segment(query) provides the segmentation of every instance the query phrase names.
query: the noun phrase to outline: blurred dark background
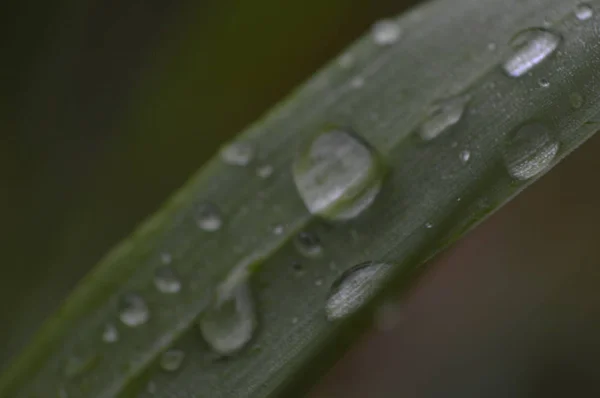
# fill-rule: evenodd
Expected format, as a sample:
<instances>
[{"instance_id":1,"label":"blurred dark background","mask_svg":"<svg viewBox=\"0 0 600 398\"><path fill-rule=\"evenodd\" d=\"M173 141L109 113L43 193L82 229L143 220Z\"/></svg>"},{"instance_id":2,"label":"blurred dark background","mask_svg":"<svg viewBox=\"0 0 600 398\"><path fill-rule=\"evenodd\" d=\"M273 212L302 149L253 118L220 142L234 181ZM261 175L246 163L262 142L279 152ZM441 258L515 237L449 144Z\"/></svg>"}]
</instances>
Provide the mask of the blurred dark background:
<instances>
[{"instance_id":1,"label":"blurred dark background","mask_svg":"<svg viewBox=\"0 0 600 398\"><path fill-rule=\"evenodd\" d=\"M380 18L395 14L418 0L307 0L302 2L209 0L198 2L87 0L40 1L30 0L7 5L0 18L5 44L0 68L3 78L0 165L8 184L0 202L4 227L4 277L0 279L0 372L81 277L117 242L153 211L218 149L219 145L254 120ZM402 304L402 321L394 331L369 333L326 378L315 397L530 397L567 396L583 391L586 396L598 396L600 375L600 257L596 233L600 220L600 192L589 179L600 166L600 138L596 138L448 252L439 257Z\"/></svg>"}]
</instances>

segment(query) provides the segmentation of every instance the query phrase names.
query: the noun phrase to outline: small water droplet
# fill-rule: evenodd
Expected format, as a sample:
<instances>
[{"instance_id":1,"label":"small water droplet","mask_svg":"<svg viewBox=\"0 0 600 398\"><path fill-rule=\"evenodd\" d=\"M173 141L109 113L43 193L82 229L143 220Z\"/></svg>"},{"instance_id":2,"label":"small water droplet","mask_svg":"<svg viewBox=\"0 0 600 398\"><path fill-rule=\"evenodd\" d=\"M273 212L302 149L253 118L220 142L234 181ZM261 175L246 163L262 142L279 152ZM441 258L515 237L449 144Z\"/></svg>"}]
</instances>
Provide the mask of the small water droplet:
<instances>
[{"instance_id":1,"label":"small water droplet","mask_svg":"<svg viewBox=\"0 0 600 398\"><path fill-rule=\"evenodd\" d=\"M550 164L558 152L559 146L558 142L554 140L549 130L543 125L539 123L530 123L522 126L516 129L508 135L503 150L503 154L506 166L511 176L520 180L526 180L533 177L546 169Z\"/></svg>"},{"instance_id":2,"label":"small water droplet","mask_svg":"<svg viewBox=\"0 0 600 398\"><path fill-rule=\"evenodd\" d=\"M590 19L593 15L593 10L590 5L586 3L582 3L575 7L575 15L578 20L583 21Z\"/></svg>"},{"instance_id":3,"label":"small water droplet","mask_svg":"<svg viewBox=\"0 0 600 398\"><path fill-rule=\"evenodd\" d=\"M574 93L570 94L569 98L571 105L574 109L579 109L583 104L584 100L582 96L578 93Z\"/></svg>"},{"instance_id":4,"label":"small water droplet","mask_svg":"<svg viewBox=\"0 0 600 398\"><path fill-rule=\"evenodd\" d=\"M293 166L293 176L297 189L307 208L310 212L332 220L346 220L357 216L372 204L380 190L385 171L383 163L374 149L362 139L346 131L338 130L330 130L313 138L303 150L298 153Z\"/></svg>"},{"instance_id":5,"label":"small water droplet","mask_svg":"<svg viewBox=\"0 0 600 398\"><path fill-rule=\"evenodd\" d=\"M322 246L319 238L316 234L309 232L304 231L298 234L295 239L295 243L296 247L300 253L308 257L314 257L319 256L322 252Z\"/></svg>"},{"instance_id":6,"label":"small water droplet","mask_svg":"<svg viewBox=\"0 0 600 398\"><path fill-rule=\"evenodd\" d=\"M354 56L350 52L344 54L339 58L338 62L341 67L346 69L352 67L354 63Z\"/></svg>"},{"instance_id":7,"label":"small water droplet","mask_svg":"<svg viewBox=\"0 0 600 398\"><path fill-rule=\"evenodd\" d=\"M218 209L215 205L208 203L203 203L195 207L195 217L197 226L201 229L207 232L212 232L216 231L220 229L222 225L222 219L220 213Z\"/></svg>"},{"instance_id":8,"label":"small water droplet","mask_svg":"<svg viewBox=\"0 0 600 398\"><path fill-rule=\"evenodd\" d=\"M124 325L131 327L136 327L144 324L148 321L150 314L148 307L144 299L139 295L135 293L128 293L122 296L119 307L119 318Z\"/></svg>"},{"instance_id":9,"label":"small water droplet","mask_svg":"<svg viewBox=\"0 0 600 398\"><path fill-rule=\"evenodd\" d=\"M160 256L161 258L161 262L166 265L171 263L172 262L172 258L171 254L167 252L163 252Z\"/></svg>"},{"instance_id":10,"label":"small water droplet","mask_svg":"<svg viewBox=\"0 0 600 398\"><path fill-rule=\"evenodd\" d=\"M105 325L102 335L102 341L106 343L113 343L118 341L119 339L119 334L118 330L114 324L110 323Z\"/></svg>"},{"instance_id":11,"label":"small water droplet","mask_svg":"<svg viewBox=\"0 0 600 398\"><path fill-rule=\"evenodd\" d=\"M184 359L185 354L182 350L174 349L169 349L161 354L159 362L161 369L167 372L173 372L177 371L180 367Z\"/></svg>"},{"instance_id":12,"label":"small water droplet","mask_svg":"<svg viewBox=\"0 0 600 398\"><path fill-rule=\"evenodd\" d=\"M470 151L466 150L464 150L459 153L459 157L462 163L465 164L470 160L471 155Z\"/></svg>"},{"instance_id":13,"label":"small water droplet","mask_svg":"<svg viewBox=\"0 0 600 398\"><path fill-rule=\"evenodd\" d=\"M248 281L236 281L235 286L225 283L218 288L216 297L200 318L199 326L204 338L214 351L223 355L230 355L242 349L252 338L257 323L254 305Z\"/></svg>"},{"instance_id":14,"label":"small water droplet","mask_svg":"<svg viewBox=\"0 0 600 398\"><path fill-rule=\"evenodd\" d=\"M398 302L392 301L387 301L380 305L376 310L374 316L375 325L378 330L384 332L392 330L398 326L402 319L401 313L401 308Z\"/></svg>"},{"instance_id":15,"label":"small water droplet","mask_svg":"<svg viewBox=\"0 0 600 398\"><path fill-rule=\"evenodd\" d=\"M273 166L267 164L265 165L259 166L256 171L257 176L261 178L266 179L270 177L273 173L274 169L273 170Z\"/></svg>"},{"instance_id":16,"label":"small water droplet","mask_svg":"<svg viewBox=\"0 0 600 398\"><path fill-rule=\"evenodd\" d=\"M487 47L489 51L495 51L497 47L497 44L493 42L489 42L491 43L488 43Z\"/></svg>"},{"instance_id":17,"label":"small water droplet","mask_svg":"<svg viewBox=\"0 0 600 398\"><path fill-rule=\"evenodd\" d=\"M273 230L273 234L280 236L281 235L284 233L284 227L281 225L278 225L274 226L272 230Z\"/></svg>"},{"instance_id":18,"label":"small water droplet","mask_svg":"<svg viewBox=\"0 0 600 398\"><path fill-rule=\"evenodd\" d=\"M297 317L293 317L295 318L292 318L292 324L297 324L299 320Z\"/></svg>"},{"instance_id":19,"label":"small water droplet","mask_svg":"<svg viewBox=\"0 0 600 398\"><path fill-rule=\"evenodd\" d=\"M543 88L546 88L550 86L550 82L546 79L544 78L540 78L538 81L539 86Z\"/></svg>"},{"instance_id":20,"label":"small water droplet","mask_svg":"<svg viewBox=\"0 0 600 398\"><path fill-rule=\"evenodd\" d=\"M420 137L424 140L431 140L437 137L444 132L449 130L449 129L460 121L464 113L467 104L470 98L468 96L463 95L442 100L435 103L429 108L427 117L420 127L419 132Z\"/></svg>"},{"instance_id":21,"label":"small water droplet","mask_svg":"<svg viewBox=\"0 0 600 398\"><path fill-rule=\"evenodd\" d=\"M325 307L326 315L329 320L334 320L343 318L355 312L361 307L375 294L377 290L385 281L392 268L389 264L383 263L367 262L358 265L344 272L333 284Z\"/></svg>"},{"instance_id":22,"label":"small water droplet","mask_svg":"<svg viewBox=\"0 0 600 398\"><path fill-rule=\"evenodd\" d=\"M372 35L374 42L378 45L386 46L395 43L400 37L402 32L400 28L396 22L392 20L388 19L384 19L375 23L372 27Z\"/></svg>"},{"instance_id":23,"label":"small water droplet","mask_svg":"<svg viewBox=\"0 0 600 398\"><path fill-rule=\"evenodd\" d=\"M167 294L171 294L178 293L181 289L181 282L178 277L175 271L172 267L168 266L161 266L156 269L154 275L154 283L156 287L159 292Z\"/></svg>"},{"instance_id":24,"label":"small water droplet","mask_svg":"<svg viewBox=\"0 0 600 398\"><path fill-rule=\"evenodd\" d=\"M503 65L504 72L512 77L519 77L529 72L552 54L557 48L561 41L561 37L557 34L545 29L537 28L531 28L518 33L511 41L512 53Z\"/></svg>"},{"instance_id":25,"label":"small water droplet","mask_svg":"<svg viewBox=\"0 0 600 398\"><path fill-rule=\"evenodd\" d=\"M317 279L315 282L315 286L320 287L318 286L322 286L323 282L323 280L321 279Z\"/></svg>"},{"instance_id":26,"label":"small water droplet","mask_svg":"<svg viewBox=\"0 0 600 398\"><path fill-rule=\"evenodd\" d=\"M350 86L353 88L360 88L364 86L364 80L362 77L358 76L355 76L350 82Z\"/></svg>"},{"instance_id":27,"label":"small water droplet","mask_svg":"<svg viewBox=\"0 0 600 398\"><path fill-rule=\"evenodd\" d=\"M427 229L431 229L433 226L433 224L429 222L427 222L426 221L425 226Z\"/></svg>"},{"instance_id":28,"label":"small water droplet","mask_svg":"<svg viewBox=\"0 0 600 398\"><path fill-rule=\"evenodd\" d=\"M240 142L234 142L222 148L220 152L222 160L227 164L235 166L247 166L252 160L254 156L254 150L251 144Z\"/></svg>"}]
</instances>

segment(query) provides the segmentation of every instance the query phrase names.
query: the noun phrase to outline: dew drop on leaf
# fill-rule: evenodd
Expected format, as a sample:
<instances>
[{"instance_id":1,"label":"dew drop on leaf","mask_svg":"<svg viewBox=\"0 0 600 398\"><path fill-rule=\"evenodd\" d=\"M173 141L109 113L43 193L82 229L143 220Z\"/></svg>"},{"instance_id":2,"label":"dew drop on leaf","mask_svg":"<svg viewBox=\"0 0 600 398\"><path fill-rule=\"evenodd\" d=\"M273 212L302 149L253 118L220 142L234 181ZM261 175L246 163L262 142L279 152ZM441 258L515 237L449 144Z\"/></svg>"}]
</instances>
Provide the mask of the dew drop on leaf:
<instances>
[{"instance_id":1,"label":"dew drop on leaf","mask_svg":"<svg viewBox=\"0 0 600 398\"><path fill-rule=\"evenodd\" d=\"M181 282L174 269L170 266L161 266L156 269L154 275L154 283L156 288L159 292L167 294L171 294L178 293L181 289Z\"/></svg>"},{"instance_id":2,"label":"dew drop on leaf","mask_svg":"<svg viewBox=\"0 0 600 398\"><path fill-rule=\"evenodd\" d=\"M251 339L257 325L257 321L254 304L249 284L245 281L238 281L233 285L225 283L217 289L216 297L201 316L199 322L199 326L204 339L215 352L224 355L230 355L242 349Z\"/></svg>"},{"instance_id":3,"label":"dew drop on leaf","mask_svg":"<svg viewBox=\"0 0 600 398\"><path fill-rule=\"evenodd\" d=\"M223 161L227 164L234 166L247 166L252 160L254 156L254 148L250 144L242 142L234 142L226 146L221 149L220 154Z\"/></svg>"},{"instance_id":4,"label":"dew drop on leaf","mask_svg":"<svg viewBox=\"0 0 600 398\"><path fill-rule=\"evenodd\" d=\"M373 41L378 45L385 46L393 44L400 38L402 32L400 28L396 22L390 19L383 19L373 24L372 29L372 33Z\"/></svg>"},{"instance_id":5,"label":"dew drop on leaf","mask_svg":"<svg viewBox=\"0 0 600 398\"><path fill-rule=\"evenodd\" d=\"M559 147L559 143L553 138L551 133L547 127L539 123L532 123L521 126L509 133L503 148L503 155L508 172L513 177L519 180L526 180L532 178L546 169L551 163L558 151Z\"/></svg>"},{"instance_id":6,"label":"dew drop on leaf","mask_svg":"<svg viewBox=\"0 0 600 398\"><path fill-rule=\"evenodd\" d=\"M104 328L102 334L102 341L106 343L113 343L118 341L119 339L119 334L118 330L114 324L110 323L109 323L104 326Z\"/></svg>"},{"instance_id":7,"label":"dew drop on leaf","mask_svg":"<svg viewBox=\"0 0 600 398\"><path fill-rule=\"evenodd\" d=\"M512 77L519 77L527 73L549 57L557 48L561 41L561 37L557 34L548 30L540 28L531 28L519 32L511 41L512 52L503 64L503 68L506 74Z\"/></svg>"},{"instance_id":8,"label":"dew drop on leaf","mask_svg":"<svg viewBox=\"0 0 600 398\"><path fill-rule=\"evenodd\" d=\"M222 220L219 209L215 205L208 203L203 203L195 207L195 217L197 226L201 229L207 232L212 232L216 231L220 229L222 225Z\"/></svg>"},{"instance_id":9,"label":"dew drop on leaf","mask_svg":"<svg viewBox=\"0 0 600 398\"><path fill-rule=\"evenodd\" d=\"M463 95L461 96L457 96L439 101L430 106L428 113L425 119L421 124L418 131L421 138L426 141L435 139L437 137L448 130L460 121L465 111L466 106L469 100L469 96Z\"/></svg>"},{"instance_id":10,"label":"dew drop on leaf","mask_svg":"<svg viewBox=\"0 0 600 398\"><path fill-rule=\"evenodd\" d=\"M322 252L322 246L319 238L316 234L309 232L304 231L299 233L296 237L294 241L296 247L298 251L302 254L307 257L314 257L319 256Z\"/></svg>"},{"instance_id":11,"label":"dew drop on leaf","mask_svg":"<svg viewBox=\"0 0 600 398\"><path fill-rule=\"evenodd\" d=\"M124 325L131 327L136 327L144 324L149 320L150 312L145 300L139 295L135 293L127 293L121 297L119 305L119 318Z\"/></svg>"},{"instance_id":12,"label":"dew drop on leaf","mask_svg":"<svg viewBox=\"0 0 600 398\"><path fill-rule=\"evenodd\" d=\"M464 150L459 153L459 157L462 163L465 164L470 160L471 155L470 151L466 150Z\"/></svg>"},{"instance_id":13,"label":"dew drop on leaf","mask_svg":"<svg viewBox=\"0 0 600 398\"><path fill-rule=\"evenodd\" d=\"M544 78L542 78L538 80L539 87L546 88L550 86L550 82L546 79Z\"/></svg>"},{"instance_id":14,"label":"dew drop on leaf","mask_svg":"<svg viewBox=\"0 0 600 398\"><path fill-rule=\"evenodd\" d=\"M355 266L342 274L333 284L325 306L325 311L328 319L331 320L341 319L355 312L363 306L374 294L377 290L385 281L387 276L391 270L391 265L384 263L366 262Z\"/></svg>"},{"instance_id":15,"label":"dew drop on leaf","mask_svg":"<svg viewBox=\"0 0 600 398\"><path fill-rule=\"evenodd\" d=\"M593 15L593 10L589 4L585 3L580 3L582 4L577 5L575 9L575 15L578 20L583 21L590 19Z\"/></svg>"},{"instance_id":16,"label":"dew drop on leaf","mask_svg":"<svg viewBox=\"0 0 600 398\"><path fill-rule=\"evenodd\" d=\"M372 204L380 190L385 170L383 163L378 154L368 143L350 132L338 129L334 129L321 134L312 139L305 148L298 153L293 166L293 176L296 187L307 208L311 213L333 220L347 220L357 216Z\"/></svg>"},{"instance_id":17,"label":"dew drop on leaf","mask_svg":"<svg viewBox=\"0 0 600 398\"><path fill-rule=\"evenodd\" d=\"M161 369L167 372L173 372L177 371L180 367L184 359L185 355L184 351L177 349L169 349L161 354L159 362Z\"/></svg>"}]
</instances>

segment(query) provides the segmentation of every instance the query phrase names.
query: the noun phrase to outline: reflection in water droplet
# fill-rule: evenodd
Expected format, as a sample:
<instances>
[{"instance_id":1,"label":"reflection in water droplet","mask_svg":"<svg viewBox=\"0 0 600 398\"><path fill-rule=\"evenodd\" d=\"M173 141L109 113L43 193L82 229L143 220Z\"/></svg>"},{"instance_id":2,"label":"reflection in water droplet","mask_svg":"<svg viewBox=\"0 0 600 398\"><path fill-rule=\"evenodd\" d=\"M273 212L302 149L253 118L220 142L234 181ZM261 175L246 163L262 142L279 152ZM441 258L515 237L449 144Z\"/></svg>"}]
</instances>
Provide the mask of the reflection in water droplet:
<instances>
[{"instance_id":1,"label":"reflection in water droplet","mask_svg":"<svg viewBox=\"0 0 600 398\"><path fill-rule=\"evenodd\" d=\"M397 23L392 20L384 19L375 23L372 27L372 34L374 42L379 45L390 45L396 42L400 38L401 34L401 30Z\"/></svg>"},{"instance_id":2,"label":"reflection in water droplet","mask_svg":"<svg viewBox=\"0 0 600 398\"><path fill-rule=\"evenodd\" d=\"M380 190L385 170L383 163L374 149L360 138L346 131L338 130L330 130L314 138L296 157L293 167L293 176L298 191L306 206L310 212L332 220L346 220L357 216L372 204Z\"/></svg>"},{"instance_id":3,"label":"reflection in water droplet","mask_svg":"<svg viewBox=\"0 0 600 398\"><path fill-rule=\"evenodd\" d=\"M218 209L215 205L208 203L203 203L195 207L195 217L197 226L201 229L208 232L212 232L216 231L220 229L222 225L222 219L220 213Z\"/></svg>"},{"instance_id":4,"label":"reflection in water droplet","mask_svg":"<svg viewBox=\"0 0 600 398\"><path fill-rule=\"evenodd\" d=\"M177 371L180 367L184 359L185 354L182 350L174 349L169 349L161 354L159 362L161 369L168 372L172 372Z\"/></svg>"},{"instance_id":5,"label":"reflection in water droplet","mask_svg":"<svg viewBox=\"0 0 600 398\"><path fill-rule=\"evenodd\" d=\"M442 133L449 130L449 129L460 121L464 113L467 104L469 100L469 96L463 95L442 100L435 103L429 109L428 114L425 120L421 125L419 129L419 135L424 140L431 140L437 137Z\"/></svg>"},{"instance_id":6,"label":"reflection in water droplet","mask_svg":"<svg viewBox=\"0 0 600 398\"><path fill-rule=\"evenodd\" d=\"M315 234L308 232L300 232L295 239L295 243L296 247L300 253L308 257L314 257L319 256L322 252L322 246L319 237Z\"/></svg>"},{"instance_id":7,"label":"reflection in water droplet","mask_svg":"<svg viewBox=\"0 0 600 398\"><path fill-rule=\"evenodd\" d=\"M581 21L584 21L590 19L593 15L593 10L590 5L586 4L587 3L583 3L578 5L575 9L575 14L577 19Z\"/></svg>"},{"instance_id":8,"label":"reflection in water droplet","mask_svg":"<svg viewBox=\"0 0 600 398\"><path fill-rule=\"evenodd\" d=\"M561 37L557 34L545 29L537 28L531 28L518 33L511 41L511 45L513 49L512 53L502 66L504 70L510 77L519 77L525 74L550 56L556 49L560 43Z\"/></svg>"},{"instance_id":9,"label":"reflection in water droplet","mask_svg":"<svg viewBox=\"0 0 600 398\"><path fill-rule=\"evenodd\" d=\"M199 321L199 326L204 338L213 350L224 355L230 355L243 348L252 338L257 322L253 300L248 281L237 281L233 286L227 282L218 288L216 297L201 317Z\"/></svg>"},{"instance_id":10,"label":"reflection in water droplet","mask_svg":"<svg viewBox=\"0 0 600 398\"><path fill-rule=\"evenodd\" d=\"M256 171L257 176L264 179L268 178L272 175L274 171L273 166L267 164L265 165L259 166Z\"/></svg>"},{"instance_id":11,"label":"reflection in water droplet","mask_svg":"<svg viewBox=\"0 0 600 398\"><path fill-rule=\"evenodd\" d=\"M503 150L503 154L506 166L511 176L520 180L526 180L533 177L546 169L550 164L558 152L559 146L558 142L554 140L550 132L544 125L537 123L530 123L522 126L516 129L508 135Z\"/></svg>"},{"instance_id":12,"label":"reflection in water droplet","mask_svg":"<svg viewBox=\"0 0 600 398\"><path fill-rule=\"evenodd\" d=\"M576 109L580 108L583 104L584 100L582 96L578 93L572 93L569 97L570 102L572 107L575 109Z\"/></svg>"},{"instance_id":13,"label":"reflection in water droplet","mask_svg":"<svg viewBox=\"0 0 600 398\"><path fill-rule=\"evenodd\" d=\"M169 266L160 266L155 271L154 278L154 282L156 287L159 292L167 294L171 294L178 293L181 289L181 282L178 277L173 268Z\"/></svg>"},{"instance_id":14,"label":"reflection in water droplet","mask_svg":"<svg viewBox=\"0 0 600 398\"><path fill-rule=\"evenodd\" d=\"M343 318L355 312L371 298L385 281L392 268L389 264L371 262L367 262L358 265L344 272L333 284L325 307L326 315L329 320L333 320Z\"/></svg>"},{"instance_id":15,"label":"reflection in water droplet","mask_svg":"<svg viewBox=\"0 0 600 398\"><path fill-rule=\"evenodd\" d=\"M126 293L121 299L119 306L119 318L124 325L131 327L136 327L144 324L148 321L150 314L148 307L144 299L136 293Z\"/></svg>"},{"instance_id":16,"label":"reflection in water droplet","mask_svg":"<svg viewBox=\"0 0 600 398\"><path fill-rule=\"evenodd\" d=\"M467 150L464 150L459 153L459 157L462 163L465 164L470 160L471 153Z\"/></svg>"},{"instance_id":17,"label":"reflection in water droplet","mask_svg":"<svg viewBox=\"0 0 600 398\"><path fill-rule=\"evenodd\" d=\"M119 338L119 334L118 330L115 325L114 325L110 323L105 325L102 335L102 341L106 343L112 343L117 342Z\"/></svg>"},{"instance_id":18,"label":"reflection in water droplet","mask_svg":"<svg viewBox=\"0 0 600 398\"><path fill-rule=\"evenodd\" d=\"M542 78L538 80L538 84L543 88L546 88L550 86L550 82L546 79L544 78Z\"/></svg>"},{"instance_id":19,"label":"reflection in water droplet","mask_svg":"<svg viewBox=\"0 0 600 398\"><path fill-rule=\"evenodd\" d=\"M242 142L234 142L222 148L220 152L222 160L226 163L230 165L237 166L245 166L249 164L252 160L254 155L254 149L250 144Z\"/></svg>"}]
</instances>

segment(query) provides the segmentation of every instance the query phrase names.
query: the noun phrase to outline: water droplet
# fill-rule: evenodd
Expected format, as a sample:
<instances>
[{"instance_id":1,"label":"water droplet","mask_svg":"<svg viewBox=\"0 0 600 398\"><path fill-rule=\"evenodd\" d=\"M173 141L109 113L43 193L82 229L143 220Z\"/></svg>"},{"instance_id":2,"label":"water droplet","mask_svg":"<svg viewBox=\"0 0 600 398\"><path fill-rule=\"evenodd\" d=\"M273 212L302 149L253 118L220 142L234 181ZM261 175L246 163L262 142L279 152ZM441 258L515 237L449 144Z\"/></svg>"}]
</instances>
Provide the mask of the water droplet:
<instances>
[{"instance_id":1,"label":"water droplet","mask_svg":"<svg viewBox=\"0 0 600 398\"><path fill-rule=\"evenodd\" d=\"M430 107L425 121L421 125L419 129L419 135L424 140L431 140L437 137L442 133L449 130L449 129L460 121L464 113L467 104L470 98L463 95L442 100L435 103Z\"/></svg>"},{"instance_id":2,"label":"water droplet","mask_svg":"<svg viewBox=\"0 0 600 398\"><path fill-rule=\"evenodd\" d=\"M180 367L184 359L185 354L182 350L174 349L169 349L161 354L159 362L160 366L164 371L171 372L177 371Z\"/></svg>"},{"instance_id":3,"label":"water droplet","mask_svg":"<svg viewBox=\"0 0 600 398\"><path fill-rule=\"evenodd\" d=\"M161 262L166 265L166 264L170 264L172 262L172 258L171 254L167 252L162 252L160 256L161 258Z\"/></svg>"},{"instance_id":4,"label":"water droplet","mask_svg":"<svg viewBox=\"0 0 600 398\"><path fill-rule=\"evenodd\" d=\"M394 44L400 37L402 32L400 28L396 22L392 20L388 19L384 19L375 23L372 27L372 33L373 39L376 44L384 46Z\"/></svg>"},{"instance_id":5,"label":"water droplet","mask_svg":"<svg viewBox=\"0 0 600 398\"><path fill-rule=\"evenodd\" d=\"M321 279L317 279L315 282L315 286L320 287L318 286L322 286L323 282L323 280Z\"/></svg>"},{"instance_id":6,"label":"water droplet","mask_svg":"<svg viewBox=\"0 0 600 398\"><path fill-rule=\"evenodd\" d=\"M583 21L590 19L593 15L593 10L590 5L589 5L585 3L580 3L575 9L575 15L578 20Z\"/></svg>"},{"instance_id":7,"label":"water droplet","mask_svg":"<svg viewBox=\"0 0 600 398\"><path fill-rule=\"evenodd\" d=\"M218 209L215 205L207 203L203 203L195 208L195 213L196 223L199 228L203 230L208 232L212 232L216 231L220 229L222 225L222 219L220 213Z\"/></svg>"},{"instance_id":8,"label":"water droplet","mask_svg":"<svg viewBox=\"0 0 600 398\"><path fill-rule=\"evenodd\" d=\"M334 320L343 318L355 312L371 298L385 281L392 267L388 264L384 263L367 262L358 265L344 272L333 284L325 307L326 315L329 320Z\"/></svg>"},{"instance_id":9,"label":"water droplet","mask_svg":"<svg viewBox=\"0 0 600 398\"><path fill-rule=\"evenodd\" d=\"M503 67L504 71L511 77L519 77L527 73L551 55L556 49L560 43L561 37L557 34L545 29L537 28L531 28L518 33L511 41L511 45L513 49L512 53L508 59L504 62Z\"/></svg>"},{"instance_id":10,"label":"water droplet","mask_svg":"<svg viewBox=\"0 0 600 398\"><path fill-rule=\"evenodd\" d=\"M427 229L431 229L433 226L433 224L429 222L427 222L426 221L425 226Z\"/></svg>"},{"instance_id":11,"label":"water droplet","mask_svg":"<svg viewBox=\"0 0 600 398\"><path fill-rule=\"evenodd\" d=\"M154 275L154 283L156 287L159 292L167 294L171 294L178 293L181 289L181 282L173 268L169 266L161 266L156 269Z\"/></svg>"},{"instance_id":12,"label":"water droplet","mask_svg":"<svg viewBox=\"0 0 600 398\"><path fill-rule=\"evenodd\" d=\"M122 296L119 307L119 318L124 325L131 327L136 327L144 324L148 321L150 314L148 307L144 299L139 295L135 293L128 293Z\"/></svg>"},{"instance_id":13,"label":"water droplet","mask_svg":"<svg viewBox=\"0 0 600 398\"><path fill-rule=\"evenodd\" d=\"M360 88L364 86L364 80L362 77L358 76L355 76L350 82L350 86L353 88Z\"/></svg>"},{"instance_id":14,"label":"water droplet","mask_svg":"<svg viewBox=\"0 0 600 398\"><path fill-rule=\"evenodd\" d=\"M299 320L297 317L293 317L295 318L292 318L292 324L297 324Z\"/></svg>"},{"instance_id":15,"label":"water droplet","mask_svg":"<svg viewBox=\"0 0 600 398\"><path fill-rule=\"evenodd\" d=\"M575 109L576 109L580 108L583 104L584 100L582 96L578 93L572 93L569 97L570 102L572 107Z\"/></svg>"},{"instance_id":16,"label":"water droplet","mask_svg":"<svg viewBox=\"0 0 600 398\"><path fill-rule=\"evenodd\" d=\"M308 232L300 232L295 239L295 243L296 247L300 253L308 257L314 257L319 256L322 252L322 246L319 237L315 234Z\"/></svg>"},{"instance_id":17,"label":"water droplet","mask_svg":"<svg viewBox=\"0 0 600 398\"><path fill-rule=\"evenodd\" d=\"M542 78L538 80L539 87L546 88L550 86L550 82L546 79L544 78Z\"/></svg>"},{"instance_id":18,"label":"water droplet","mask_svg":"<svg viewBox=\"0 0 600 398\"><path fill-rule=\"evenodd\" d=\"M401 308L398 302L393 301L385 302L376 309L374 316L375 325L378 330L383 332L392 330L398 326L402 319L401 312Z\"/></svg>"},{"instance_id":19,"label":"water droplet","mask_svg":"<svg viewBox=\"0 0 600 398\"><path fill-rule=\"evenodd\" d=\"M254 156L254 150L251 144L241 142L234 142L222 148L220 152L222 160L227 164L235 166L245 166L249 164L252 160Z\"/></svg>"},{"instance_id":20,"label":"water droplet","mask_svg":"<svg viewBox=\"0 0 600 398\"><path fill-rule=\"evenodd\" d=\"M256 171L257 176L261 178L266 179L270 177L273 173L274 169L273 170L273 166L267 164L265 165L259 166Z\"/></svg>"},{"instance_id":21,"label":"water droplet","mask_svg":"<svg viewBox=\"0 0 600 398\"><path fill-rule=\"evenodd\" d=\"M489 51L495 51L497 47L497 44L493 42L489 42L491 43L488 43L487 47Z\"/></svg>"},{"instance_id":22,"label":"water droplet","mask_svg":"<svg viewBox=\"0 0 600 398\"><path fill-rule=\"evenodd\" d=\"M348 132L340 130L330 130L318 136L308 143L307 147L298 153L293 166L293 177L299 193L310 212L332 220L346 220L357 216L371 205L380 190L385 170L383 163L372 147L360 138Z\"/></svg>"},{"instance_id":23,"label":"water droplet","mask_svg":"<svg viewBox=\"0 0 600 398\"><path fill-rule=\"evenodd\" d=\"M280 236L281 235L284 233L284 227L281 225L275 225L272 230L273 230L273 234Z\"/></svg>"},{"instance_id":24,"label":"water droplet","mask_svg":"<svg viewBox=\"0 0 600 398\"><path fill-rule=\"evenodd\" d=\"M459 157L462 163L465 164L470 160L471 155L470 151L466 150L464 150L459 153Z\"/></svg>"},{"instance_id":25,"label":"water droplet","mask_svg":"<svg viewBox=\"0 0 600 398\"><path fill-rule=\"evenodd\" d=\"M228 282L219 287L215 299L200 318L199 326L204 338L215 352L225 355L230 355L243 348L252 338L257 323L254 305L248 281L238 281L233 287Z\"/></svg>"},{"instance_id":26,"label":"water droplet","mask_svg":"<svg viewBox=\"0 0 600 398\"><path fill-rule=\"evenodd\" d=\"M102 335L102 340L106 343L112 343L117 342L119 338L119 334L118 330L115 325L114 325L110 323L105 325Z\"/></svg>"},{"instance_id":27,"label":"water droplet","mask_svg":"<svg viewBox=\"0 0 600 398\"><path fill-rule=\"evenodd\" d=\"M338 62L341 67L346 69L352 67L354 63L354 56L350 53L349 52L344 54L339 58Z\"/></svg>"},{"instance_id":28,"label":"water droplet","mask_svg":"<svg viewBox=\"0 0 600 398\"><path fill-rule=\"evenodd\" d=\"M546 169L550 164L558 152L559 146L558 142L554 140L550 132L544 125L537 123L532 123L521 126L509 134L503 149L503 154L507 168L511 176L520 180L526 180L538 174Z\"/></svg>"}]
</instances>

